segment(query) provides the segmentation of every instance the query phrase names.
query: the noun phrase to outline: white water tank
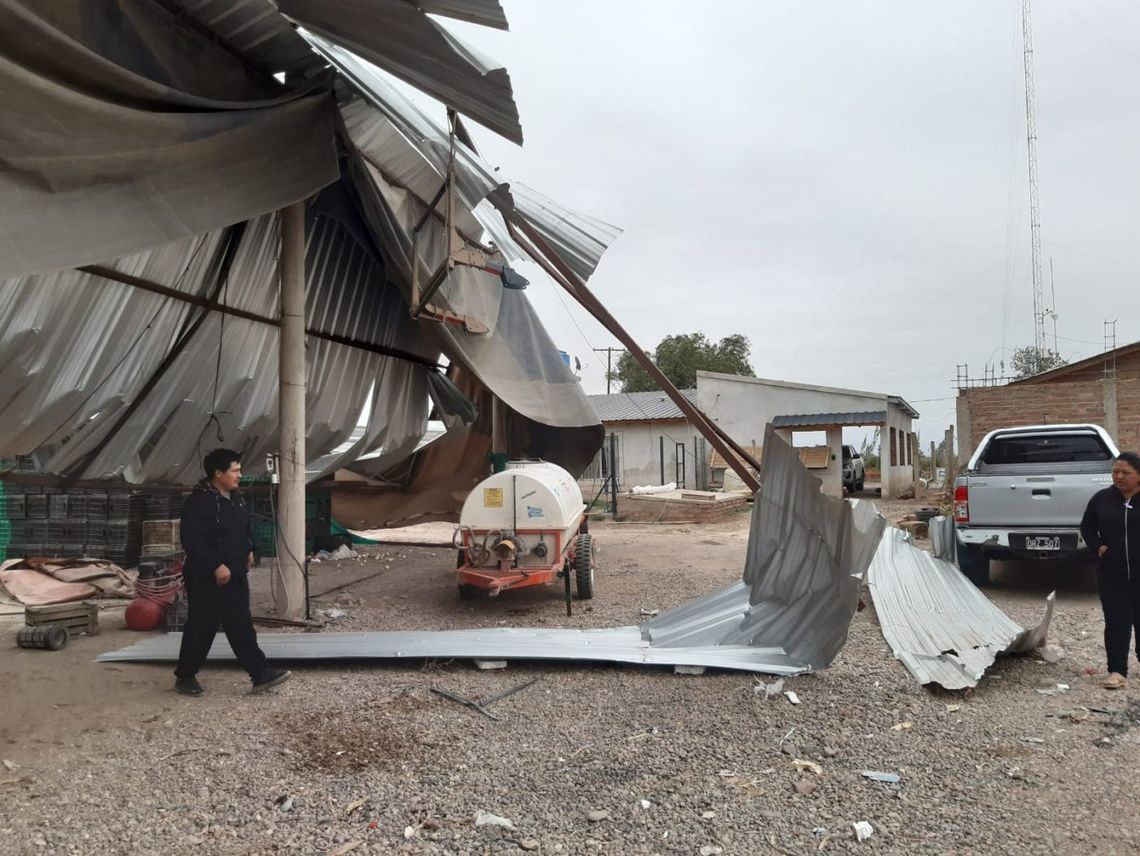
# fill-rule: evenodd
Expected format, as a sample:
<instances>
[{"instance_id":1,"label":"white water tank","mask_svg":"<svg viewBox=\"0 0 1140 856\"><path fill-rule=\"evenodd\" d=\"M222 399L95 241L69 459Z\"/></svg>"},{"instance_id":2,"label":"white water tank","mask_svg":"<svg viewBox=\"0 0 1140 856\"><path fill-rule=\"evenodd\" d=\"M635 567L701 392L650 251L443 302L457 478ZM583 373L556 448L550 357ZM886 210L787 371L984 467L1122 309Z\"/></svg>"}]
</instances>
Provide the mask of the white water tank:
<instances>
[{"instance_id":1,"label":"white water tank","mask_svg":"<svg viewBox=\"0 0 1140 856\"><path fill-rule=\"evenodd\" d=\"M508 463L505 471L490 476L472 490L461 510L460 525L483 531L497 529L505 532L525 532L529 530L576 530L585 508L580 488L570 473L557 465L545 462L516 461Z\"/></svg>"}]
</instances>

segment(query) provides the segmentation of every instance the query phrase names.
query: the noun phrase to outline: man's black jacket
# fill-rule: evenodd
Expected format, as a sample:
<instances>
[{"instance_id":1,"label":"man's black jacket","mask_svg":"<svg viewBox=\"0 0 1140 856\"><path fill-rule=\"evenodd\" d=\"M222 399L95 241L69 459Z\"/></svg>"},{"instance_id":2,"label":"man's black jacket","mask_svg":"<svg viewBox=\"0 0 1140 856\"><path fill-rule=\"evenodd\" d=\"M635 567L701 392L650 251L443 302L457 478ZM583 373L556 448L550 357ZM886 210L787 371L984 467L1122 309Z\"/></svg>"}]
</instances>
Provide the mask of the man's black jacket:
<instances>
[{"instance_id":1,"label":"man's black jacket","mask_svg":"<svg viewBox=\"0 0 1140 856\"><path fill-rule=\"evenodd\" d=\"M225 564L235 578L247 575L247 561L252 548L252 536L251 519L242 496L235 490L228 499L210 484L199 484L184 503L181 519L181 540L186 556L184 573L188 575L212 575L219 565Z\"/></svg>"}]
</instances>

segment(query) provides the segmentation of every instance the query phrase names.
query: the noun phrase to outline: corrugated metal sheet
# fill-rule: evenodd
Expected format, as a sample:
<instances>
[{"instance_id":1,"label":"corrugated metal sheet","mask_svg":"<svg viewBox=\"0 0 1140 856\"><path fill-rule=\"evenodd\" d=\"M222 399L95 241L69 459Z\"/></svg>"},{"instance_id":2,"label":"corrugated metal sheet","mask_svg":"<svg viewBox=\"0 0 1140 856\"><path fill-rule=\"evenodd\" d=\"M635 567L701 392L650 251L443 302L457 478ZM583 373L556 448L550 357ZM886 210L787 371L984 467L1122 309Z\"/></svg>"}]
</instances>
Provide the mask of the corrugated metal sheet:
<instances>
[{"instance_id":1,"label":"corrugated metal sheet","mask_svg":"<svg viewBox=\"0 0 1140 856\"><path fill-rule=\"evenodd\" d=\"M850 503L820 494L817 481L804 470L794 450L769 431L762 491L757 495L743 580L657 617L643 626L593 630L505 629L450 631L403 631L349 634L261 634L259 643L271 658L302 660L434 658L465 658L603 661L657 665L690 665L789 675L826 668L843 645L856 609L863 576L886 523L869 502ZM180 637L169 633L99 657L102 661L171 661L177 659ZM233 659L227 643L219 638L210 654L212 661Z\"/></svg>"},{"instance_id":2,"label":"corrugated metal sheet","mask_svg":"<svg viewBox=\"0 0 1140 856\"><path fill-rule=\"evenodd\" d=\"M1049 595L1043 620L1034 628L1025 631L999 609L952 564L914 546L904 531L891 527L883 537L870 568L868 580L882 632L894 655L921 684L936 683L949 690L974 686L999 654L1025 652L1044 644L1053 610L1054 594Z\"/></svg>"},{"instance_id":3,"label":"corrugated metal sheet","mask_svg":"<svg viewBox=\"0 0 1140 856\"><path fill-rule=\"evenodd\" d=\"M772 423L775 428L850 426L878 425L887 423L887 411L864 411L862 412L842 412L784 415L775 416Z\"/></svg>"},{"instance_id":4,"label":"corrugated metal sheet","mask_svg":"<svg viewBox=\"0 0 1140 856\"><path fill-rule=\"evenodd\" d=\"M678 406L661 391L622 393L593 395L587 396L602 423L621 421L650 421L687 418ZM695 406L696 402L696 390L681 390L682 394Z\"/></svg>"},{"instance_id":5,"label":"corrugated metal sheet","mask_svg":"<svg viewBox=\"0 0 1140 856\"><path fill-rule=\"evenodd\" d=\"M466 44L442 24L404 0L342 0L334 4L320 0L275 0L283 13L303 27L302 36L318 35L339 45L515 143L522 144L523 134L508 72L503 66Z\"/></svg>"},{"instance_id":6,"label":"corrugated metal sheet","mask_svg":"<svg viewBox=\"0 0 1140 856\"><path fill-rule=\"evenodd\" d=\"M271 0L163 0L170 6L176 5L263 71L308 77L318 71L324 63L281 11L304 22L314 9L320 13L320 22L345 36L364 39L354 47L380 60L386 70L515 142L522 143L522 133L507 71L500 65L478 54L425 12L503 30L509 29L505 15L497 0L420 0L414 4L398 0L375 0L354 4L323 4L309 8L308 2L274 4ZM352 25L349 6L384 25L371 30Z\"/></svg>"},{"instance_id":7,"label":"corrugated metal sheet","mask_svg":"<svg viewBox=\"0 0 1140 856\"><path fill-rule=\"evenodd\" d=\"M178 4L195 20L221 37L223 41L268 73L283 72L289 75L307 76L324 65L270 0L165 0L170 5Z\"/></svg>"},{"instance_id":8,"label":"corrugated metal sheet","mask_svg":"<svg viewBox=\"0 0 1140 856\"><path fill-rule=\"evenodd\" d=\"M87 272L63 271L0 282L0 378L0 457L35 452L41 470L84 478L120 477L132 482L188 482L198 479L202 449L240 438L240 449L254 472L276 444L277 328L271 324L211 312L155 386L148 386L181 334L204 310L171 297L151 293ZM310 460L325 456L349 437L371 388L377 402L365 437L355 452L362 454L385 443L417 441L427 423L426 367L311 336L308 342L308 430ZM308 226L307 298L310 329L376 345L400 348L433 360L438 353L416 331L397 288L385 283L382 265L336 220L314 215ZM277 218L270 214L248 224L241 236L229 274L218 295L219 304L276 319ZM212 293L225 231L110 261L104 267L198 297ZM129 405L136 409L124 425L117 424ZM103 450L87 464L85 459L100 446Z\"/></svg>"}]
</instances>

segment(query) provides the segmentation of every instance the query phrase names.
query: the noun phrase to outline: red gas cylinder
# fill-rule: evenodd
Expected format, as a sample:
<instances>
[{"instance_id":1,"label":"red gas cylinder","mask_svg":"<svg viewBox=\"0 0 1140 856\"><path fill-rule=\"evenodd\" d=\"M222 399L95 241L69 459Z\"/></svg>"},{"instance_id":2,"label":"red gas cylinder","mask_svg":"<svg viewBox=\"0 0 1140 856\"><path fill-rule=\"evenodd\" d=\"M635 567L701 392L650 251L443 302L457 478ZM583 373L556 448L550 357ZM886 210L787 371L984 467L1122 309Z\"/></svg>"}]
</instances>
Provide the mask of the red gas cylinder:
<instances>
[{"instance_id":1,"label":"red gas cylinder","mask_svg":"<svg viewBox=\"0 0 1140 856\"><path fill-rule=\"evenodd\" d=\"M127 607L125 613L126 625L133 630L144 631L156 629L162 621L164 610L163 606L146 598L139 597L133 600Z\"/></svg>"}]
</instances>

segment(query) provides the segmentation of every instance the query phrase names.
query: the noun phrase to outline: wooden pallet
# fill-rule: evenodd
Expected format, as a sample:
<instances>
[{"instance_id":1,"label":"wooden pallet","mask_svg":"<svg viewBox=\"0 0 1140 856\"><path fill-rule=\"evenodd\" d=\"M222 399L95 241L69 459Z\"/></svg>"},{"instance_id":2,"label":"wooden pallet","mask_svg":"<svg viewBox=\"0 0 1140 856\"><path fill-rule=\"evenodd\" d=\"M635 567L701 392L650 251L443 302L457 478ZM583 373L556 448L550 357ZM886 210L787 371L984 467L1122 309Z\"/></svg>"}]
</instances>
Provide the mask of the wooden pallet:
<instances>
[{"instance_id":1,"label":"wooden pallet","mask_svg":"<svg viewBox=\"0 0 1140 856\"><path fill-rule=\"evenodd\" d=\"M69 603L35 606L26 606L25 611L25 622L27 626L39 626L51 624L60 624L67 627L71 636L85 633L96 636L100 631L98 620L98 606L89 600Z\"/></svg>"}]
</instances>

